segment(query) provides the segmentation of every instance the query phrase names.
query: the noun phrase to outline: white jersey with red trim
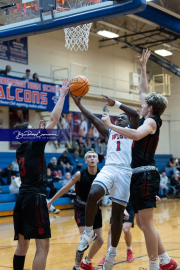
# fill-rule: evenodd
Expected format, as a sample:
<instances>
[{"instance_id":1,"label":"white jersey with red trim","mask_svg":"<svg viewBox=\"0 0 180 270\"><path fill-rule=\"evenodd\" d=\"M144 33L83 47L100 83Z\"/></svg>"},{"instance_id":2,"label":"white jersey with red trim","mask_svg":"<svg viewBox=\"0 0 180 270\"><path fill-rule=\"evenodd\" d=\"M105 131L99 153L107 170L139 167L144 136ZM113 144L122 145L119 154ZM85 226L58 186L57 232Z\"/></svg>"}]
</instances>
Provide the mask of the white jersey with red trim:
<instances>
[{"instance_id":1,"label":"white jersey with red trim","mask_svg":"<svg viewBox=\"0 0 180 270\"><path fill-rule=\"evenodd\" d=\"M132 153L132 146L133 140L127 138L123 136L112 130L109 130L109 136L107 148L106 162L105 165L114 165L122 167L131 168L130 163L131 165Z\"/></svg>"}]
</instances>

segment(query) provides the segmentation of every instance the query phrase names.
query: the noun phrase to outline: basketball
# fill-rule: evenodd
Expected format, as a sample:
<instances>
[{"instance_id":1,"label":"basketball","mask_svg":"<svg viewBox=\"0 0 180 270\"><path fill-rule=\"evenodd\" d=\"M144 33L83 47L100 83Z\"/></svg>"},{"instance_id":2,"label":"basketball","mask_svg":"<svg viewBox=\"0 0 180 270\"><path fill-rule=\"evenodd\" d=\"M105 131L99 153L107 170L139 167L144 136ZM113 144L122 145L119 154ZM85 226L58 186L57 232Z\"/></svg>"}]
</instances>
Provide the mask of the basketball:
<instances>
[{"instance_id":1,"label":"basketball","mask_svg":"<svg viewBox=\"0 0 180 270\"><path fill-rule=\"evenodd\" d=\"M81 75L75 77L70 81L70 85L74 85L70 88L71 93L76 96L84 96L87 92L88 94L88 92L90 88L90 84L87 78Z\"/></svg>"}]
</instances>

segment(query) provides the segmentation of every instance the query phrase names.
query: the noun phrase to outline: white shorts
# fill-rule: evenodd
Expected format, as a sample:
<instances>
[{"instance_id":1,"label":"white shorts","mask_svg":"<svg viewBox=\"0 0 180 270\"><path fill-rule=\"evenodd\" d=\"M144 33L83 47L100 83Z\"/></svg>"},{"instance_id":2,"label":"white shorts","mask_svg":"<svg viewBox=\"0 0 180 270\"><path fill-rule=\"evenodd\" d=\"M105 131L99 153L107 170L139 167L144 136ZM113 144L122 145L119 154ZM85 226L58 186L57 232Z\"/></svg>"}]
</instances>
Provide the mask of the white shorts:
<instances>
[{"instance_id":1,"label":"white shorts","mask_svg":"<svg viewBox=\"0 0 180 270\"><path fill-rule=\"evenodd\" d=\"M96 177L92 184L92 185L96 184L100 185L104 188L105 192L105 195L109 194L110 195L110 199L115 202L121 204L126 207L127 204L129 200L130 192L130 186L132 173L130 170L126 170L126 169L111 165L105 165L100 172Z\"/></svg>"}]
</instances>

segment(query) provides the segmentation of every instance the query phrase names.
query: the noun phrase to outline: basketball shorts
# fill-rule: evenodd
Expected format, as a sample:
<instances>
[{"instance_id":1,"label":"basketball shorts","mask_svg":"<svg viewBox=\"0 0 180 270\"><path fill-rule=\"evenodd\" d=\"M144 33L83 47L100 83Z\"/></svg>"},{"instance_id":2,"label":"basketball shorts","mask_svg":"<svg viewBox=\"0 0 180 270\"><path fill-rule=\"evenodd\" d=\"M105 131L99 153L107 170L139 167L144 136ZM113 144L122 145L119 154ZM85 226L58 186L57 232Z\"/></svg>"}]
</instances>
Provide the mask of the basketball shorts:
<instances>
[{"instance_id":1,"label":"basketball shorts","mask_svg":"<svg viewBox=\"0 0 180 270\"><path fill-rule=\"evenodd\" d=\"M133 207L132 202L128 202L126 209L126 211L127 211L129 215L129 219L128 220L124 220L123 218L123 223L128 223L126 222L131 223L132 223L132 226L130 227L134 228L134 211ZM110 219L110 224L112 224L112 216Z\"/></svg>"},{"instance_id":2,"label":"basketball shorts","mask_svg":"<svg viewBox=\"0 0 180 270\"><path fill-rule=\"evenodd\" d=\"M131 186L131 195L134 211L136 214L140 210L146 209L149 208L156 208L156 196L158 193L158 191L160 183L160 177L159 173L155 170L151 170L153 171L148 171L136 173L132 175Z\"/></svg>"},{"instance_id":3,"label":"basketball shorts","mask_svg":"<svg viewBox=\"0 0 180 270\"><path fill-rule=\"evenodd\" d=\"M14 240L18 240L18 234L19 234L23 235L25 239L42 239L51 238L51 232L50 227L49 214L47 206L46 198L47 197L40 194L32 193L22 193L24 194L19 194L19 195L16 202L13 215L14 223L14 229L15 233Z\"/></svg>"},{"instance_id":4,"label":"basketball shorts","mask_svg":"<svg viewBox=\"0 0 180 270\"><path fill-rule=\"evenodd\" d=\"M76 201L74 204L75 212L75 219L78 227L85 227L85 210L86 206L81 204L80 203ZM97 212L94 220L93 229L97 229L102 228L102 215L101 210L98 205L97 210Z\"/></svg>"},{"instance_id":5,"label":"basketball shorts","mask_svg":"<svg viewBox=\"0 0 180 270\"><path fill-rule=\"evenodd\" d=\"M126 207L129 199L130 191L130 185L132 173L130 170L126 170L126 169L111 165L105 165L100 172L96 177L92 184L92 185L96 184L100 185L104 188L105 192L105 195L109 194L109 196L112 201L122 205Z\"/></svg>"}]
</instances>

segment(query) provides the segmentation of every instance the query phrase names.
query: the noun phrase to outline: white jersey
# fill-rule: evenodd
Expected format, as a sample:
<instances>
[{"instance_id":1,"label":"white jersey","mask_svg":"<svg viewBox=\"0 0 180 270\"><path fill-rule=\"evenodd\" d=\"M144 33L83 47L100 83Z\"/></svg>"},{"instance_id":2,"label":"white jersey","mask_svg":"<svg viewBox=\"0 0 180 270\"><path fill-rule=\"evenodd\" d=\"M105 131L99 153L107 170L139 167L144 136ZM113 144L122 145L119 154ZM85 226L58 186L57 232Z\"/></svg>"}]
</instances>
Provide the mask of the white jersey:
<instances>
[{"instance_id":1,"label":"white jersey","mask_svg":"<svg viewBox=\"0 0 180 270\"><path fill-rule=\"evenodd\" d=\"M113 165L129 168L132 166L130 166L132 157L132 144L133 140L126 138L123 136L112 130L109 130L109 136L107 148L106 162L105 165Z\"/></svg>"}]
</instances>

